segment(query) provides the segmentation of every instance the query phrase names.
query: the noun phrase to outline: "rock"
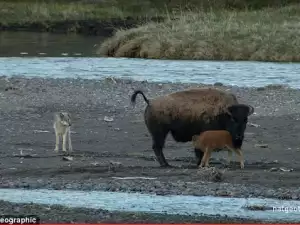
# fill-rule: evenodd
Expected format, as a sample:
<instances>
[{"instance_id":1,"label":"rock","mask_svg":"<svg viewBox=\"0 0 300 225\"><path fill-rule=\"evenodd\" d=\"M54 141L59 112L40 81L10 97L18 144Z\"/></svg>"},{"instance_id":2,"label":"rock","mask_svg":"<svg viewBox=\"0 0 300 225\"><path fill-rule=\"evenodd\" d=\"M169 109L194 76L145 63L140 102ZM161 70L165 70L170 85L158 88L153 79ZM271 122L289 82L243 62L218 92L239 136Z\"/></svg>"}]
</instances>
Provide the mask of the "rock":
<instances>
[{"instance_id":1,"label":"rock","mask_svg":"<svg viewBox=\"0 0 300 225\"><path fill-rule=\"evenodd\" d=\"M259 91L263 91L267 88L263 87L259 87L255 90Z\"/></svg>"},{"instance_id":2,"label":"rock","mask_svg":"<svg viewBox=\"0 0 300 225\"><path fill-rule=\"evenodd\" d=\"M255 128L260 127L260 125L253 123L249 123L247 124L251 127L257 127Z\"/></svg>"},{"instance_id":3,"label":"rock","mask_svg":"<svg viewBox=\"0 0 300 225\"><path fill-rule=\"evenodd\" d=\"M278 171L278 168L274 167L270 169L269 172L274 172Z\"/></svg>"},{"instance_id":4,"label":"rock","mask_svg":"<svg viewBox=\"0 0 300 225\"><path fill-rule=\"evenodd\" d=\"M73 161L73 157L69 156L63 156L62 160L63 159L65 161Z\"/></svg>"},{"instance_id":5,"label":"rock","mask_svg":"<svg viewBox=\"0 0 300 225\"><path fill-rule=\"evenodd\" d=\"M268 148L268 144L255 144L255 147L266 148Z\"/></svg>"},{"instance_id":6,"label":"rock","mask_svg":"<svg viewBox=\"0 0 300 225\"><path fill-rule=\"evenodd\" d=\"M280 167L279 170L283 172L292 172L293 170L294 169L283 168L285 167Z\"/></svg>"},{"instance_id":7,"label":"rock","mask_svg":"<svg viewBox=\"0 0 300 225\"><path fill-rule=\"evenodd\" d=\"M270 169L269 172L275 172L279 171L284 172L292 172L293 170L294 169L283 168L285 167L276 168L278 167L274 167Z\"/></svg>"},{"instance_id":8,"label":"rock","mask_svg":"<svg viewBox=\"0 0 300 225\"><path fill-rule=\"evenodd\" d=\"M7 88L6 86L5 91L13 90L17 90L19 89L11 86L8 87Z\"/></svg>"},{"instance_id":9,"label":"rock","mask_svg":"<svg viewBox=\"0 0 300 225\"><path fill-rule=\"evenodd\" d=\"M215 84L214 82L214 86L224 86L224 84L220 82L216 82Z\"/></svg>"},{"instance_id":10,"label":"rock","mask_svg":"<svg viewBox=\"0 0 300 225\"><path fill-rule=\"evenodd\" d=\"M111 117L105 116L104 119L104 121L109 122L111 122L115 120Z\"/></svg>"}]
</instances>

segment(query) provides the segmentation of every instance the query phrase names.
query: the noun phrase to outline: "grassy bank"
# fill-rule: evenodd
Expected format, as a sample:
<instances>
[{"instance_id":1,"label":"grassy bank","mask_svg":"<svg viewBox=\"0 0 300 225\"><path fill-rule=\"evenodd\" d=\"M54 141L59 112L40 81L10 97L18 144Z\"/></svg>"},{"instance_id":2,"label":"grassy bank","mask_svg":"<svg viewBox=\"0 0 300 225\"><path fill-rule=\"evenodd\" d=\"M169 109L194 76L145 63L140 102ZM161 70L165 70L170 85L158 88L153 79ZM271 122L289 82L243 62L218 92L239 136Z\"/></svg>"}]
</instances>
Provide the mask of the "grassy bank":
<instances>
[{"instance_id":1,"label":"grassy bank","mask_svg":"<svg viewBox=\"0 0 300 225\"><path fill-rule=\"evenodd\" d=\"M133 4L127 4L123 6L118 3L113 5L113 1L94 1L90 3L89 2L73 1L17 1L0 1L0 30L22 30L41 31L56 32L77 33L81 33L101 35L109 35L113 32L114 28L129 28L147 21L160 21L159 12L156 8L146 7L142 4L137 5Z\"/></svg>"},{"instance_id":2,"label":"grassy bank","mask_svg":"<svg viewBox=\"0 0 300 225\"><path fill-rule=\"evenodd\" d=\"M189 59L212 60L246 60L269 61L300 61L300 5L294 5L276 9L269 8L255 11L217 11L192 13L183 13L179 16L170 16L170 19L162 23L149 23L140 27L126 30L119 30L115 35L104 42L99 49L98 53L103 56L151 58L158 59Z\"/></svg>"},{"instance_id":3,"label":"grassy bank","mask_svg":"<svg viewBox=\"0 0 300 225\"><path fill-rule=\"evenodd\" d=\"M56 31L99 34L103 31L109 29L110 34L114 28L124 27L129 28L148 21L159 21L168 16L166 12L170 12L174 14L192 9L196 9L208 11L212 9L256 9L270 6L276 7L297 2L297 0L226 0L130 0L126 1L122 0L58 0L54 1L50 0L0 0L0 30L23 30L46 31L56 32Z\"/></svg>"}]
</instances>

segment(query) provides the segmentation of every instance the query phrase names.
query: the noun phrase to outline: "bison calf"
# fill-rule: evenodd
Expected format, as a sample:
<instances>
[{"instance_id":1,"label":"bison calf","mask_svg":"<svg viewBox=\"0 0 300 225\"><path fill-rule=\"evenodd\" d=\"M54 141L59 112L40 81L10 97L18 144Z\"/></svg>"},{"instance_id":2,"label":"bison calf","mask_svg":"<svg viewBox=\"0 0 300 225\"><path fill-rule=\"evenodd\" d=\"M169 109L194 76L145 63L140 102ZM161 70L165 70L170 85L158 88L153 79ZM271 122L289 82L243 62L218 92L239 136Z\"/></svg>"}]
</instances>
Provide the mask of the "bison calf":
<instances>
[{"instance_id":1,"label":"bison calf","mask_svg":"<svg viewBox=\"0 0 300 225\"><path fill-rule=\"evenodd\" d=\"M235 153L239 156L240 166L242 170L244 168L244 164L243 155L239 145L235 145L232 136L228 131L224 130L209 130L211 131L206 131L202 133L199 135L194 135L192 138L193 145L195 149L195 151L203 151L204 155L202 159L199 167L203 167L204 166L208 167L209 165L209 161L211 154L213 151L217 151L220 149L226 148L228 152L228 163L230 164L232 156L232 151L237 152Z\"/></svg>"}]
</instances>

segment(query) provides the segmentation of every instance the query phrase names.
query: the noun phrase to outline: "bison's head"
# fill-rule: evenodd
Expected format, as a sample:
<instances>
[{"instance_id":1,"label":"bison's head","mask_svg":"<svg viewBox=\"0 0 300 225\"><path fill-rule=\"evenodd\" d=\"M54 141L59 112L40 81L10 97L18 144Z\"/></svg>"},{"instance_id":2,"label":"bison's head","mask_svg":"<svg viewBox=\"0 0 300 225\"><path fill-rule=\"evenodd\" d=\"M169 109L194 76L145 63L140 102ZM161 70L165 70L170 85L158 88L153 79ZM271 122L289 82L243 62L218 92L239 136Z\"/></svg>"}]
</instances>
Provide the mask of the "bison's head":
<instances>
[{"instance_id":1,"label":"bison's head","mask_svg":"<svg viewBox=\"0 0 300 225\"><path fill-rule=\"evenodd\" d=\"M252 106L243 104L236 104L229 107L228 108L228 114L230 118L227 124L227 129L232 135L234 140L243 140L244 138L244 134L248 120L248 116L249 116L254 113L254 109Z\"/></svg>"}]
</instances>

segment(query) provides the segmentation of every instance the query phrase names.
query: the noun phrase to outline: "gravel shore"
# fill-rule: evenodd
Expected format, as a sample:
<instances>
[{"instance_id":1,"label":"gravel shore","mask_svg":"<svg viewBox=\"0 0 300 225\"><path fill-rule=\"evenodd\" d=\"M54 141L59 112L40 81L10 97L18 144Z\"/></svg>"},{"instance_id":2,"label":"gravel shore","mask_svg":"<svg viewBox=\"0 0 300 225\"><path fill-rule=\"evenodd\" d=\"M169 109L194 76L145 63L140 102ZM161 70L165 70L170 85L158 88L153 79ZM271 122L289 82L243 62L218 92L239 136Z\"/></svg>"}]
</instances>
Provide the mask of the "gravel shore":
<instances>
[{"instance_id":1,"label":"gravel shore","mask_svg":"<svg viewBox=\"0 0 300 225\"><path fill-rule=\"evenodd\" d=\"M151 140L143 121L144 102L141 98L137 99L137 105L133 108L130 104L130 96L136 88L142 89L149 98L195 86L195 84L157 83L140 82L128 80L108 79L99 81L78 79L50 79L32 78L34 79L0 77L0 124L1 128L0 167L1 172L0 187L18 188L16 187L92 190L126 191L163 194L207 195L241 197L269 197L283 199L300 199L300 148L299 144L300 128L299 124L300 110L300 90L277 86L271 86L263 88L249 88L218 85L218 88L228 90L236 94L240 102L251 104L255 107L255 114L250 116L243 150L245 157L245 169L240 171L238 161L231 168L224 168L222 163L227 157L227 153L213 153L212 163L222 174L218 180L211 174L211 170L197 171L191 143L175 143L169 135L164 152L168 162L175 167L166 169L160 168L151 148ZM62 160L62 153L54 153L55 136L52 125L53 113L60 110L65 110L71 113L73 118L72 139L74 151L72 161ZM130 176L154 177L154 180L123 180L117 178ZM105 117L113 120L106 122ZM4 208L11 203L6 203Z\"/></svg>"}]
</instances>

